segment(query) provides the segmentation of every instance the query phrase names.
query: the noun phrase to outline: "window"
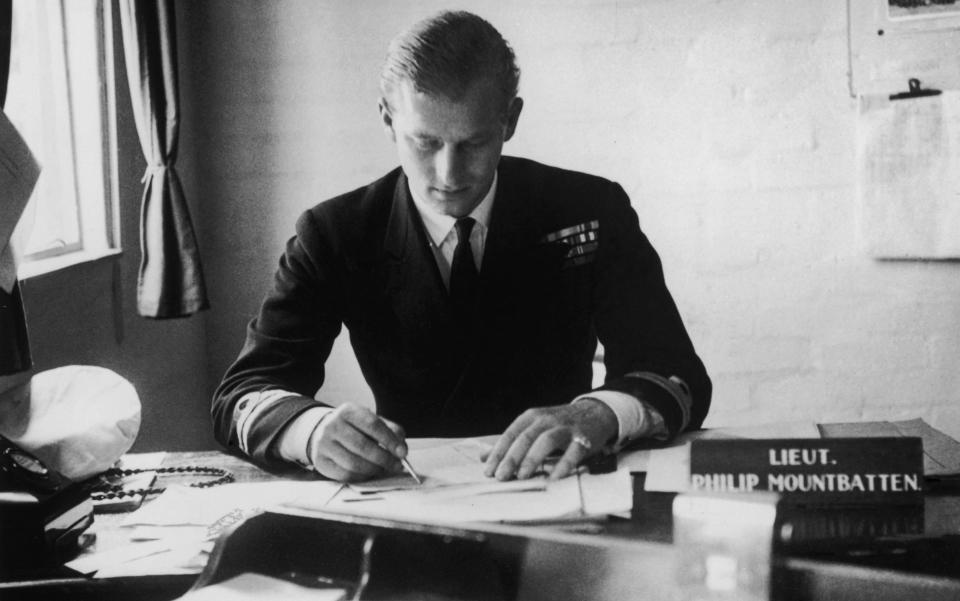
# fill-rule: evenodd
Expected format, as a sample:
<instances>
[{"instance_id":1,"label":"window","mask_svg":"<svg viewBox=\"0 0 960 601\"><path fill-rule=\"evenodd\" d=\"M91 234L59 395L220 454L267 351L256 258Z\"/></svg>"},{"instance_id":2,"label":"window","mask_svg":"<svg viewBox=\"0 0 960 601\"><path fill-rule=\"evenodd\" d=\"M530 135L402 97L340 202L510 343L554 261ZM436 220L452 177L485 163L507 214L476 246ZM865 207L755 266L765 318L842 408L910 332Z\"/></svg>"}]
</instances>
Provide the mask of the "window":
<instances>
[{"instance_id":1,"label":"window","mask_svg":"<svg viewBox=\"0 0 960 601\"><path fill-rule=\"evenodd\" d=\"M114 147L112 44L109 3L98 0L14 0L10 79L5 111L27 142L41 166L41 174L14 237L20 260L20 277L46 270L42 264L68 263L107 252L115 246L114 206L116 197Z\"/></svg>"}]
</instances>

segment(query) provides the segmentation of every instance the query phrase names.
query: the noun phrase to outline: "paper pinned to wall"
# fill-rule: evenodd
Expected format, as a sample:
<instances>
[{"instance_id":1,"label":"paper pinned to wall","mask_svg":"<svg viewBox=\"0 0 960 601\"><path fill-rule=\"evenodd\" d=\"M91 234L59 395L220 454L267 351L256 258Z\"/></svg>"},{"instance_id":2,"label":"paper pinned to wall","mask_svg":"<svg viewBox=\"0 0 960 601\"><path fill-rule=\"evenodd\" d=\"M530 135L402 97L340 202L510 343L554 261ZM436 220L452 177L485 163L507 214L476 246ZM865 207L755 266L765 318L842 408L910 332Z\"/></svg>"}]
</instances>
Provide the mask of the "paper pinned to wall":
<instances>
[{"instance_id":1,"label":"paper pinned to wall","mask_svg":"<svg viewBox=\"0 0 960 601\"><path fill-rule=\"evenodd\" d=\"M862 234L870 254L876 258L899 259L937 259L960 258L960 92L947 91L934 96L892 100L885 96L861 96L859 100L857 160Z\"/></svg>"}]
</instances>

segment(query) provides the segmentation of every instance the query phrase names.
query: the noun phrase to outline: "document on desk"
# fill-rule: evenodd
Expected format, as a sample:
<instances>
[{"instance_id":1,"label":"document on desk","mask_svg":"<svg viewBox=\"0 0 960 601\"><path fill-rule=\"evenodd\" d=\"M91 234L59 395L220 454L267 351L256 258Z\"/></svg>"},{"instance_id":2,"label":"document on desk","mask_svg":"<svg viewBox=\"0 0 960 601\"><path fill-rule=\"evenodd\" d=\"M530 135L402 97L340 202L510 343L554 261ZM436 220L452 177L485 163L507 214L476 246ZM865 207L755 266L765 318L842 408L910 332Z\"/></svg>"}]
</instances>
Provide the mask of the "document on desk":
<instances>
[{"instance_id":1,"label":"document on desk","mask_svg":"<svg viewBox=\"0 0 960 601\"><path fill-rule=\"evenodd\" d=\"M308 498L325 504L343 485L328 481L293 481L292 480L226 484L211 488L194 488L182 486L171 486L160 495L129 515L122 523L120 532L110 533L120 540L108 550L85 552L67 566L85 574L95 573L102 578L141 575L199 573L206 561L206 556L219 534L242 520L289 500Z\"/></svg>"},{"instance_id":2,"label":"document on desk","mask_svg":"<svg viewBox=\"0 0 960 601\"><path fill-rule=\"evenodd\" d=\"M931 476L960 475L960 442L928 424L920 417L912 420L861 422L822 424L819 427L825 438L847 437L919 437L923 440L924 462L924 475Z\"/></svg>"},{"instance_id":3,"label":"document on desk","mask_svg":"<svg viewBox=\"0 0 960 601\"><path fill-rule=\"evenodd\" d=\"M171 486L156 499L128 516L122 523L126 526L200 526L211 529L226 516L239 513L256 513L294 498L310 497L326 503L343 485L329 481L303 481L279 480L271 481L226 484L209 488L196 488L181 486Z\"/></svg>"},{"instance_id":4,"label":"document on desk","mask_svg":"<svg viewBox=\"0 0 960 601\"><path fill-rule=\"evenodd\" d=\"M518 523L568 519L628 512L632 505L632 490L629 472L624 470L602 475L583 474L552 482L544 476L524 480L498 481L484 475L482 458L492 448L497 436L472 439L430 439L409 441L411 462L424 479L422 486L405 476L375 480L365 484L351 485L327 503L304 499L284 504L294 512L329 511L430 523L457 524L468 522L505 522Z\"/></svg>"},{"instance_id":5,"label":"document on desk","mask_svg":"<svg viewBox=\"0 0 960 601\"><path fill-rule=\"evenodd\" d=\"M468 484L488 484L492 481L483 472L484 464L483 460L492 449L498 437L494 436L460 439L450 439L432 438L408 440L409 453L408 459L423 481L420 485L408 474L399 474L358 483L350 484L350 488L358 492L370 493L421 488L425 489Z\"/></svg>"},{"instance_id":6,"label":"document on desk","mask_svg":"<svg viewBox=\"0 0 960 601\"><path fill-rule=\"evenodd\" d=\"M607 474L572 476L556 481L541 478L519 481L498 482L492 481L485 485L473 484L425 489L394 490L374 495L338 497L324 505L304 500L287 503L284 507L300 515L314 511L335 512L433 524L461 524L471 522L525 523L532 522L561 521L629 512L632 505L632 486L629 472L622 470Z\"/></svg>"}]
</instances>

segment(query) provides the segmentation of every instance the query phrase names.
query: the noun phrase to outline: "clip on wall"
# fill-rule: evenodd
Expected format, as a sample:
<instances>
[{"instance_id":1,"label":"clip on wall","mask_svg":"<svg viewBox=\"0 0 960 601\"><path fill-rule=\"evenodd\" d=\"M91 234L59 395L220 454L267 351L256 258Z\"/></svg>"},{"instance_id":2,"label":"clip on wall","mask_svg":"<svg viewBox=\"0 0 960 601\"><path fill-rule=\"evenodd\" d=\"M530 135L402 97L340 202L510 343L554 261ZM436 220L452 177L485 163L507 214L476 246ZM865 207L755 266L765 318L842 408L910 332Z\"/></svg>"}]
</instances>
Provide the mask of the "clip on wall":
<instances>
[{"instance_id":1,"label":"clip on wall","mask_svg":"<svg viewBox=\"0 0 960 601\"><path fill-rule=\"evenodd\" d=\"M919 79L912 78L908 80L908 91L892 94L889 97L890 100L900 100L939 95L942 91L935 89L922 89Z\"/></svg>"}]
</instances>

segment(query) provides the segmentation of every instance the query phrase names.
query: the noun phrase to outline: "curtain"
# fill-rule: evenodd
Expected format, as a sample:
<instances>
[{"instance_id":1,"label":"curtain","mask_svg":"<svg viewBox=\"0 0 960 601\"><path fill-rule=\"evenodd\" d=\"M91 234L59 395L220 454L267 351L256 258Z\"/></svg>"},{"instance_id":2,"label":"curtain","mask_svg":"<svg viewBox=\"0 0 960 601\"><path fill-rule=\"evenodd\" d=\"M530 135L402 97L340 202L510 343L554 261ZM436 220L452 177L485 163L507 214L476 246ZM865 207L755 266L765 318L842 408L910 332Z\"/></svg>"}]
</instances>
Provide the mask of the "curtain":
<instances>
[{"instance_id":1,"label":"curtain","mask_svg":"<svg viewBox=\"0 0 960 601\"><path fill-rule=\"evenodd\" d=\"M141 260L138 279L137 303L139 315L156 318L184 317L209 307L197 242L183 190L175 168L179 123L178 78L173 0L119 0L120 19L127 74L136 127L147 166L143 180L144 186L140 212Z\"/></svg>"},{"instance_id":2,"label":"curtain","mask_svg":"<svg viewBox=\"0 0 960 601\"><path fill-rule=\"evenodd\" d=\"M0 375L7 375L28 370L32 365L27 333L26 324L19 283L15 283L9 294L0 286ZM12 0L0 0L0 110L4 106L6 95L10 64L12 20Z\"/></svg>"},{"instance_id":3,"label":"curtain","mask_svg":"<svg viewBox=\"0 0 960 601\"><path fill-rule=\"evenodd\" d=\"M26 322L18 282L9 294L4 289L0 287L0 375L7 375L28 370L32 367L32 361L27 334Z\"/></svg>"}]
</instances>

